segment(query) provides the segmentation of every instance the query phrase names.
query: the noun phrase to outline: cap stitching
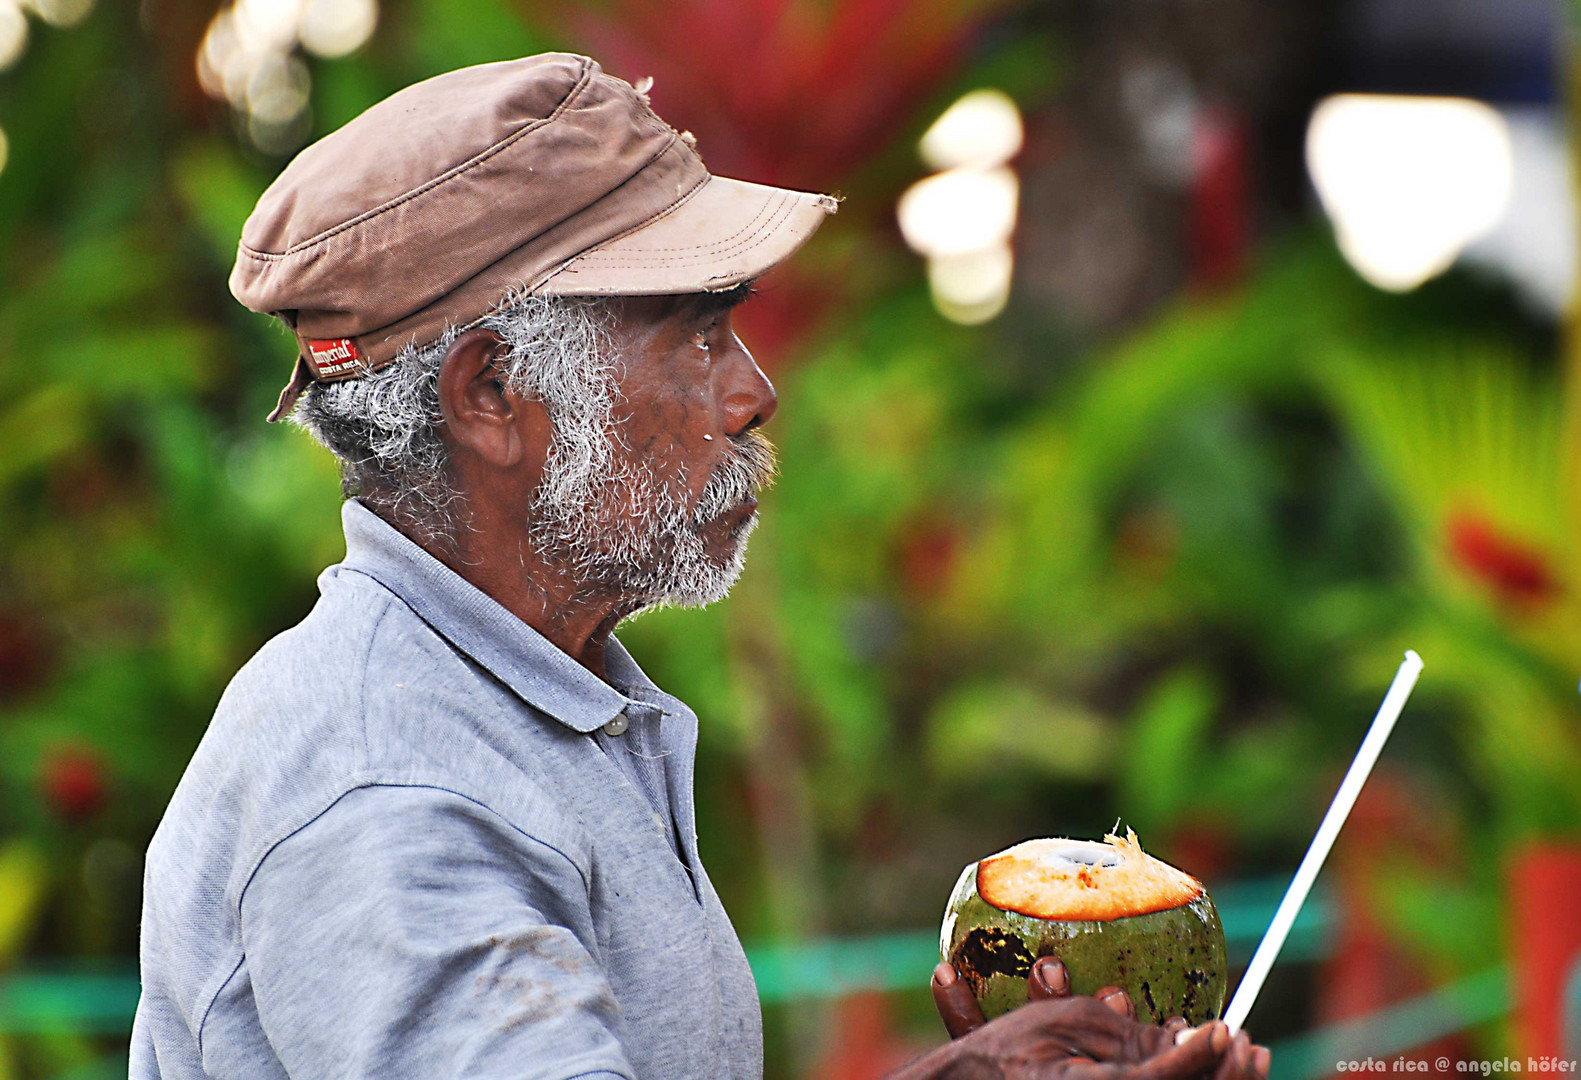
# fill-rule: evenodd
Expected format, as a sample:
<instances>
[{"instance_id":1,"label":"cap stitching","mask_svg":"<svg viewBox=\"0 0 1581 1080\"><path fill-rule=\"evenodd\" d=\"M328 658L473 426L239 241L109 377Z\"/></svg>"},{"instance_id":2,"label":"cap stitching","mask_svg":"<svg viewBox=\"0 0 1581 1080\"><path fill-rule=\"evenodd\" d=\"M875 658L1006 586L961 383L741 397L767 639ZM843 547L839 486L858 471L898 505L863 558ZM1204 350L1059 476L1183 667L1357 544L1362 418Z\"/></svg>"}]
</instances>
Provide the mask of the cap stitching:
<instances>
[{"instance_id":1,"label":"cap stitching","mask_svg":"<svg viewBox=\"0 0 1581 1080\"><path fill-rule=\"evenodd\" d=\"M739 253L760 245L771 236L784 218L788 218L794 207L794 203L787 200L780 211L776 212L773 217L746 240L718 250L700 250L694 253L677 257L653 259L640 262L605 262L601 269L645 269L662 266L684 265ZM598 252L591 252L589 256L596 256Z\"/></svg>"},{"instance_id":2,"label":"cap stitching","mask_svg":"<svg viewBox=\"0 0 1581 1080\"><path fill-rule=\"evenodd\" d=\"M523 127L469 159L414 189L356 217L310 238L297 242L281 252L267 252L252 248L243 241L239 243L239 253L260 261L270 262L279 261L299 252L322 243L347 230L362 224L424 194L485 162L528 134L537 131L558 119L567 111L574 100L592 83L592 69L585 61L583 72L577 83L548 116Z\"/></svg>"},{"instance_id":3,"label":"cap stitching","mask_svg":"<svg viewBox=\"0 0 1581 1080\"><path fill-rule=\"evenodd\" d=\"M716 247L733 244L738 237L745 236L759 227L759 222L773 205L773 201L765 201L742 226L730 235L717 240L713 240L707 245L693 244L688 247L668 248L647 248L652 251L695 251L703 247ZM587 252L591 259L603 255L610 255L601 248L608 245L603 245ZM784 198L783 194L776 190L774 194Z\"/></svg>"},{"instance_id":4,"label":"cap stitching","mask_svg":"<svg viewBox=\"0 0 1581 1080\"><path fill-rule=\"evenodd\" d=\"M669 216L699 193L715 177L705 172L703 178L668 207L647 219L593 245L572 257L573 260L595 252L604 247L645 229Z\"/></svg>"},{"instance_id":5,"label":"cap stitching","mask_svg":"<svg viewBox=\"0 0 1581 1080\"><path fill-rule=\"evenodd\" d=\"M710 242L705 245L695 245L646 249L655 252L688 252L701 250L705 248L727 247L741 237L751 233L760 227L760 222L774 204L771 198L765 201L748 221L730 235ZM601 249L614 242L613 240L588 251L587 258L608 254ZM771 195L784 199L785 195L783 190L772 190ZM653 221L645 224L650 226Z\"/></svg>"},{"instance_id":6,"label":"cap stitching","mask_svg":"<svg viewBox=\"0 0 1581 1080\"><path fill-rule=\"evenodd\" d=\"M663 147L628 177L589 205L594 205L612 195L633 181L667 154L679 142L679 135L672 130L670 138ZM616 238L630 234L667 215L689 199L704 187L707 181L713 178L705 172L703 178L676 201L670 207L639 225L618 234ZM458 289L483 274L487 273L494 267L533 241L528 241L503 255L457 286ZM395 322L402 322L417 315L443 300L456 290L452 290L428 304L400 318ZM468 323L458 325L454 328L461 332L476 326L493 314L493 307ZM361 335L354 335L359 338L370 337L377 333L376 329ZM391 334L380 339L380 344L386 343L397 335ZM392 361L386 359L371 369L376 370ZM555 276L564 265L556 269L548 277ZM344 378L356 377L355 373L344 376ZM437 340L440 334L429 340ZM608 243L612 241L606 240L599 243Z\"/></svg>"},{"instance_id":7,"label":"cap stitching","mask_svg":"<svg viewBox=\"0 0 1581 1080\"><path fill-rule=\"evenodd\" d=\"M714 178L705 171L704 177L665 210L611 237L604 239L572 256L553 269L531 288L535 291L557 276L574 262L607 246L650 226L672 214L694 197ZM666 151L675 144L673 139L666 147ZM633 174L622 186L638 174ZM620 189L617 185L609 194ZM659 160L657 156L652 161Z\"/></svg>"}]
</instances>

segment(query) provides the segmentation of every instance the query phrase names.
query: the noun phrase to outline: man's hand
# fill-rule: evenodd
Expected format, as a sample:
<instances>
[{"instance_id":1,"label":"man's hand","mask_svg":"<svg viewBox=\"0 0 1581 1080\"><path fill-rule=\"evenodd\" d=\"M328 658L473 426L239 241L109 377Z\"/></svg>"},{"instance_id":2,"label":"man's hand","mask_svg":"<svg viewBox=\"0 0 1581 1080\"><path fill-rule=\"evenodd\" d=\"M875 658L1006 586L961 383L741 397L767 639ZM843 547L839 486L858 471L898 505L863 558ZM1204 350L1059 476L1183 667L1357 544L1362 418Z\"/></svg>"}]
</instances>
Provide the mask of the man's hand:
<instances>
[{"instance_id":1,"label":"man's hand","mask_svg":"<svg viewBox=\"0 0 1581 1080\"><path fill-rule=\"evenodd\" d=\"M1138 1024L1128 995L1114 987L1105 988L1092 997L1072 997L1064 966L1051 957L1038 960L1029 976L1029 1004L988 1024L968 987L946 963L934 970L934 1000L953 1042L896 1074L891 1080L1227 1080L1266 1080L1269 1058L1266 1049L1254 1047L1243 1033L1232 1040L1226 1027L1217 1022L1192 1030L1178 1018L1162 1026Z\"/></svg>"},{"instance_id":2,"label":"man's hand","mask_svg":"<svg viewBox=\"0 0 1581 1080\"><path fill-rule=\"evenodd\" d=\"M957 1039L987 1024L969 984L958 978L953 968L947 963L939 963L933 972L932 991L936 1007L951 1039ZM1028 976L1028 1002L1070 997L1069 979L1064 965L1054 957L1044 957L1035 962ZM1110 986L1101 989L1092 996L1120 1015L1134 1019L1134 1008L1127 994L1118 988Z\"/></svg>"}]
</instances>

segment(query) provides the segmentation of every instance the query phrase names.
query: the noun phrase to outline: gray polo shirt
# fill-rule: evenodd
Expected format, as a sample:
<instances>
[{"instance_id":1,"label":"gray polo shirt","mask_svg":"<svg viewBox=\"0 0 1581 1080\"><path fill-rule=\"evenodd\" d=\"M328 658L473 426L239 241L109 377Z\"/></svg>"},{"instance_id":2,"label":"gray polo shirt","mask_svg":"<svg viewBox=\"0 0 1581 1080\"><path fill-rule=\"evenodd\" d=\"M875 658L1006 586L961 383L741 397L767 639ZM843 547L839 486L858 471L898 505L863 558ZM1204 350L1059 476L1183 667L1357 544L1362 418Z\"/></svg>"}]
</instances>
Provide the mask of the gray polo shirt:
<instances>
[{"instance_id":1,"label":"gray polo shirt","mask_svg":"<svg viewBox=\"0 0 1581 1080\"><path fill-rule=\"evenodd\" d=\"M656 688L612 639L607 685L355 501L344 508L347 559L320 576L321 599L303 622L267 644L232 680L147 852L141 947L143 990L132 1037L131 1078L248 1078L473 1077L711 1079L761 1076L761 1021L755 987L737 937L697 856L692 791L697 719L685 705Z\"/></svg>"}]
</instances>

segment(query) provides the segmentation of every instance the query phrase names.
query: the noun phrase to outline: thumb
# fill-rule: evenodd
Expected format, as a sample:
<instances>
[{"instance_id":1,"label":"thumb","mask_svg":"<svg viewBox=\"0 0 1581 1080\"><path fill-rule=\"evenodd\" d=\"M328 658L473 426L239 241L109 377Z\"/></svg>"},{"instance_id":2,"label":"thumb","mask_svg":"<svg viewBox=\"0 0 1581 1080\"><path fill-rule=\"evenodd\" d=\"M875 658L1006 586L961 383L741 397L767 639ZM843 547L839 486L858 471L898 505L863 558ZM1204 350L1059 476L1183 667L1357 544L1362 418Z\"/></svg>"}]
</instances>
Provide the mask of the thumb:
<instances>
[{"instance_id":1,"label":"thumb","mask_svg":"<svg viewBox=\"0 0 1581 1080\"><path fill-rule=\"evenodd\" d=\"M1229 1028L1217 1021L1199 1028L1178 1032L1175 1045L1143 1063L1136 1075L1136 1080L1182 1080L1204 1074L1213 1068L1223 1056L1230 1043Z\"/></svg>"}]
</instances>

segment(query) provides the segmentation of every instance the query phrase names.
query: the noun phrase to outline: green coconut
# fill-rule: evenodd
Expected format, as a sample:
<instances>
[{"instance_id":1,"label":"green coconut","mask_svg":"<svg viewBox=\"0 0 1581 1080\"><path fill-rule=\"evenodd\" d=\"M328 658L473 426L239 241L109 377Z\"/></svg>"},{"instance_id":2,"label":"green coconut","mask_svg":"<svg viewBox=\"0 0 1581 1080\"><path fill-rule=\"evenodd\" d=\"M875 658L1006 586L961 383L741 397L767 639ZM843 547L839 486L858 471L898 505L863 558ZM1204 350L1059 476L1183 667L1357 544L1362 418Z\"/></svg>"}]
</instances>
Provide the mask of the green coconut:
<instances>
[{"instance_id":1,"label":"green coconut","mask_svg":"<svg viewBox=\"0 0 1581 1080\"><path fill-rule=\"evenodd\" d=\"M1027 1002L1027 977L1036 958L1055 956L1065 964L1074 994L1089 994L1111 985L1127 990L1141 1020L1156 1023L1178 1015L1197 1025L1219 1016L1226 992L1228 975L1225 937L1214 905L1199 880L1143 852L1133 831L1124 838L1109 834L1102 843L1058 838L1031 840L965 867L949 900L941 934L941 955L970 986L988 1020Z\"/></svg>"}]
</instances>

